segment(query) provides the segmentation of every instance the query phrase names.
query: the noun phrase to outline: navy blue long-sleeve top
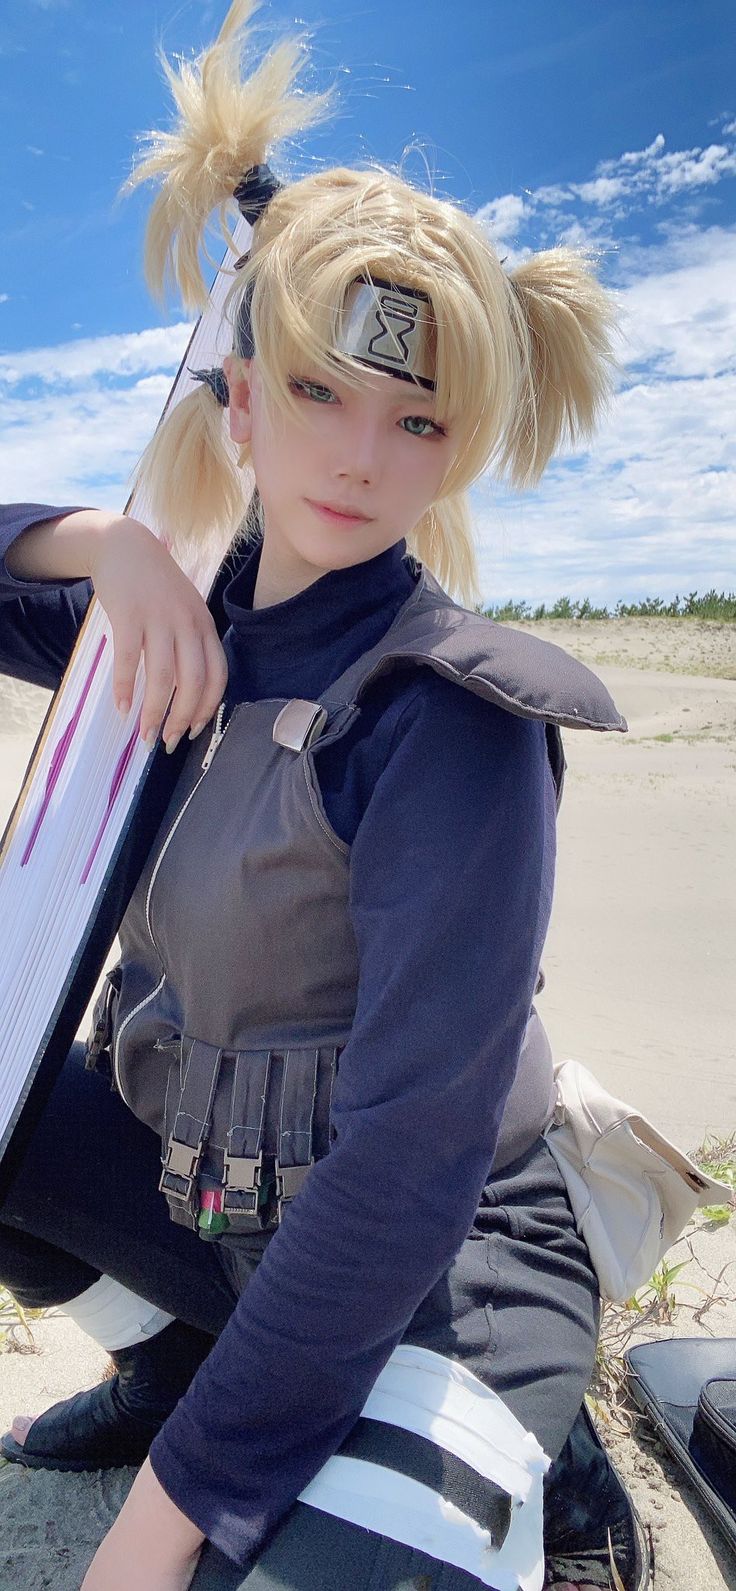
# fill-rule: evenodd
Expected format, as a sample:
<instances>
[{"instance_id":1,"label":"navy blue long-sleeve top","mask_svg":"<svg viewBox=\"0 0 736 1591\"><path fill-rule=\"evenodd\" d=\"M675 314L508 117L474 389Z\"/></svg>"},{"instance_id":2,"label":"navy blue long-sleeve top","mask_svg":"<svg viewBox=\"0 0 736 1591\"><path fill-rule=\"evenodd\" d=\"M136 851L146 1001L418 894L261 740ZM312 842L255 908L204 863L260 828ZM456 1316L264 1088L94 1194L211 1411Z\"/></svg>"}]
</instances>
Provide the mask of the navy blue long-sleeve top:
<instances>
[{"instance_id":1,"label":"navy blue long-sleeve top","mask_svg":"<svg viewBox=\"0 0 736 1591\"><path fill-rule=\"evenodd\" d=\"M542 724L511 715L426 668L379 679L350 733L315 757L327 816L351 848L349 908L359 956L358 1006L332 1094L337 1142L318 1163L269 1244L220 1338L151 1448L153 1470L172 1499L227 1556L244 1567L252 1563L285 1513L352 1428L377 1377L426 1294L449 1266L468 1232L490 1168L503 1106L512 1083L531 1003L551 906L554 863L555 795ZM363 564L330 572L290 600L252 611L261 544L255 544L226 590L227 703L277 696L314 698L384 634L413 587L414 575L402 541ZM58 685L91 594L89 581L16 581L5 569L4 554L29 524L65 511L45 504L0 509L0 670L40 684Z\"/></svg>"}]
</instances>

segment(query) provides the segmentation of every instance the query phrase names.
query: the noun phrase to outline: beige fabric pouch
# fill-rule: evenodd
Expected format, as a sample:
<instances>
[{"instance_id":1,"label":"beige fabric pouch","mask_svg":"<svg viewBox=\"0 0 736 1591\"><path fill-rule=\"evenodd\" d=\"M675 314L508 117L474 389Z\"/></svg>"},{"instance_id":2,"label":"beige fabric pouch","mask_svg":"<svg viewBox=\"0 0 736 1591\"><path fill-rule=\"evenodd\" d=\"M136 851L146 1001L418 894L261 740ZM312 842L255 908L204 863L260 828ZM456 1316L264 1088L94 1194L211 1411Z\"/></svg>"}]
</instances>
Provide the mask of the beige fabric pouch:
<instances>
[{"instance_id":1,"label":"beige fabric pouch","mask_svg":"<svg viewBox=\"0 0 736 1591\"><path fill-rule=\"evenodd\" d=\"M664 1254L679 1237L698 1205L734 1203L731 1188L706 1175L636 1110L608 1093L587 1068L573 1059L555 1063L556 1113L544 1136L564 1178L577 1226L589 1249L603 1298L621 1303L648 1282Z\"/></svg>"}]
</instances>

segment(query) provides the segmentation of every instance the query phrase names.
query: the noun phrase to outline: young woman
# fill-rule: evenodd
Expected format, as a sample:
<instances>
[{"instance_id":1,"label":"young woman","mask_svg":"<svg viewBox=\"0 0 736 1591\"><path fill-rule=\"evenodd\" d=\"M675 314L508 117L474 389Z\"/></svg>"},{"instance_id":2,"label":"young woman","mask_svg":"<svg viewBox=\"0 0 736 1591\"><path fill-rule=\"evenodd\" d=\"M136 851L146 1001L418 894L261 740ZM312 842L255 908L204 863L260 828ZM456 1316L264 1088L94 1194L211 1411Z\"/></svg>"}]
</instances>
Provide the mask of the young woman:
<instances>
[{"instance_id":1,"label":"young woman","mask_svg":"<svg viewBox=\"0 0 736 1591\"><path fill-rule=\"evenodd\" d=\"M201 290L196 255L206 217L235 191L255 234L232 291L233 350L160 430L144 466L148 498L174 544L231 521L234 545L207 606L146 526L90 511L29 504L4 510L1 664L8 673L56 686L93 588L114 627L116 698L127 712L141 650L147 679L141 734L156 733L175 687L163 733L169 752L188 729L209 739L183 742L175 792L119 930L122 956L101 1004L95 1055L109 1058L114 1092L75 1044L0 1215L0 1277L24 1303L59 1304L112 1353L116 1378L33 1419L18 1419L1 1445L6 1458L32 1466L80 1469L146 1460L84 1583L84 1591L294 1587L309 1591L542 1587L542 1527L588 1563L585 1584L608 1584L607 1526L628 1588L645 1584L628 1507L579 1412L594 1360L598 1319L597 1281L543 1133L553 1112L550 1051L533 1005L552 896L555 813L564 767L558 726L623 727L600 682L557 649L495 626L443 590L473 601L475 565L464 491L493 462L520 485L536 480L563 435L589 431L608 385L610 306L587 268L564 250L538 256L508 276L473 220L385 171L330 170L282 187L262 161L279 137L313 121L322 103L296 91L297 52L285 43L243 84L238 61L252 0L240 0L213 48L174 85L183 115L176 133L160 137L138 174L164 177L150 241L154 275L170 262L188 299ZM592 1505L576 1531L564 1517L559 1466L580 1461ZM259 489L245 536L234 534L248 502L249 466ZM549 1550L545 1583L567 1584L565 1564Z\"/></svg>"}]
</instances>

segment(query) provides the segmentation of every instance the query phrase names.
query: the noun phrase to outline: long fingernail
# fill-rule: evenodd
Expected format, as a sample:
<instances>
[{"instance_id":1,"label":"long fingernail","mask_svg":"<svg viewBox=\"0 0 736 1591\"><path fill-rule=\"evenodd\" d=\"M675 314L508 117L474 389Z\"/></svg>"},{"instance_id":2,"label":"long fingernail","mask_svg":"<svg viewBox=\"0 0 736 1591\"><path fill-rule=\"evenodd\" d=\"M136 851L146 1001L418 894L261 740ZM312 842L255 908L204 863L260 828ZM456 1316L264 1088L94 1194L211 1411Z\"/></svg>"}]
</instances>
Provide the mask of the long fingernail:
<instances>
[{"instance_id":1,"label":"long fingernail","mask_svg":"<svg viewBox=\"0 0 736 1591\"><path fill-rule=\"evenodd\" d=\"M169 755L173 753L182 737L180 733L171 738L165 743L167 755Z\"/></svg>"},{"instance_id":2,"label":"long fingernail","mask_svg":"<svg viewBox=\"0 0 736 1591\"><path fill-rule=\"evenodd\" d=\"M123 698L117 702L117 709L122 718L126 718L129 713L131 704L128 699Z\"/></svg>"},{"instance_id":3,"label":"long fingernail","mask_svg":"<svg viewBox=\"0 0 736 1591\"><path fill-rule=\"evenodd\" d=\"M145 743L148 747L152 747L155 745L157 737L157 732L154 728L150 728L145 737Z\"/></svg>"},{"instance_id":4,"label":"long fingernail","mask_svg":"<svg viewBox=\"0 0 736 1591\"><path fill-rule=\"evenodd\" d=\"M195 740L206 726L208 720L204 720L194 725L191 729L188 737L190 741Z\"/></svg>"}]
</instances>

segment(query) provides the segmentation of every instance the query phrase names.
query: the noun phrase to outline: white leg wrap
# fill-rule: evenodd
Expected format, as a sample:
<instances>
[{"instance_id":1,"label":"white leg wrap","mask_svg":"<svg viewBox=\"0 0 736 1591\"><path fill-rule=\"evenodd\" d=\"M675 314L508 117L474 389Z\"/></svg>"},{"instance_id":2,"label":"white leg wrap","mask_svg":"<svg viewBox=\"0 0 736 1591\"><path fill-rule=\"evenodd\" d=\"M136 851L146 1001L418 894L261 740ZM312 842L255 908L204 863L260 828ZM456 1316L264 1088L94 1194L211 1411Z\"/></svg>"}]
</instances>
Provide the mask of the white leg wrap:
<instances>
[{"instance_id":1,"label":"white leg wrap","mask_svg":"<svg viewBox=\"0 0 736 1591\"><path fill-rule=\"evenodd\" d=\"M508 1493L512 1500L511 1524L501 1545L494 1541L490 1532L426 1484L376 1463L338 1454L331 1457L300 1495L300 1501L374 1531L462 1569L497 1591L541 1591L544 1574L542 1515L543 1478L550 1462L532 1433L528 1432L496 1394L462 1365L432 1351L403 1344L394 1351L363 1407L363 1415L422 1436L460 1459Z\"/></svg>"},{"instance_id":2,"label":"white leg wrap","mask_svg":"<svg viewBox=\"0 0 736 1591\"><path fill-rule=\"evenodd\" d=\"M107 1275L103 1276L82 1294L60 1307L88 1336L109 1351L134 1345L156 1335L175 1318L161 1310Z\"/></svg>"}]
</instances>

